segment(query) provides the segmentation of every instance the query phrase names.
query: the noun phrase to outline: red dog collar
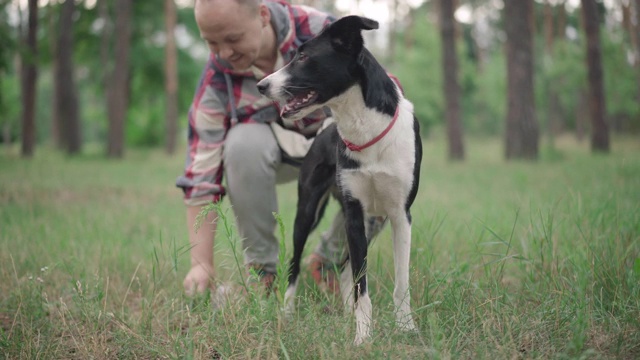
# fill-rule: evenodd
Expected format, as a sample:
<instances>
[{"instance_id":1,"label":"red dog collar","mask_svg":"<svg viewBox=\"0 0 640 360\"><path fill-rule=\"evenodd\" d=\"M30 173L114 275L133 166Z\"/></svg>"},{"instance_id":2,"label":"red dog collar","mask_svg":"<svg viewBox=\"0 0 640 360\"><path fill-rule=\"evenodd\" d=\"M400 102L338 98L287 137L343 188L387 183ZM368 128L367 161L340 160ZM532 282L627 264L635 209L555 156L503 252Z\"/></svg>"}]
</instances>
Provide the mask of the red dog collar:
<instances>
[{"instance_id":1,"label":"red dog collar","mask_svg":"<svg viewBox=\"0 0 640 360\"><path fill-rule=\"evenodd\" d=\"M342 139L343 143L352 151L359 152L371 146L377 142L385 136L390 130L392 128L398 117L399 111L399 106L397 106L393 119L384 131L370 141L362 145L357 145L343 138Z\"/></svg>"}]
</instances>

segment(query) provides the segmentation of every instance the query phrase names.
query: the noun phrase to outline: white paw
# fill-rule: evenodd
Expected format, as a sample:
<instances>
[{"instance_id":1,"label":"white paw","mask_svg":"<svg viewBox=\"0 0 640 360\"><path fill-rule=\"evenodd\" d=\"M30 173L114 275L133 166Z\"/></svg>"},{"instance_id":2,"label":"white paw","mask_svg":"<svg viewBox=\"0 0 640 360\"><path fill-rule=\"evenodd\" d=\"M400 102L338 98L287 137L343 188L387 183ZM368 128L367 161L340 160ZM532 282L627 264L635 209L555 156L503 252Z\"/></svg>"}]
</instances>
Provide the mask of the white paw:
<instances>
[{"instance_id":1,"label":"white paw","mask_svg":"<svg viewBox=\"0 0 640 360\"><path fill-rule=\"evenodd\" d=\"M409 332L413 332L417 331L417 329L413 320L414 319L408 318L410 319L398 319L396 322L398 328L402 331Z\"/></svg>"},{"instance_id":2,"label":"white paw","mask_svg":"<svg viewBox=\"0 0 640 360\"><path fill-rule=\"evenodd\" d=\"M398 327L400 330L410 332L417 331L416 324L412 321L414 320L408 320L410 321L405 321L398 323Z\"/></svg>"},{"instance_id":3,"label":"white paw","mask_svg":"<svg viewBox=\"0 0 640 360\"><path fill-rule=\"evenodd\" d=\"M296 310L295 303L295 302L292 298L289 302L285 300L284 309L284 314L286 319L289 320L293 319L295 314L295 308Z\"/></svg>"},{"instance_id":4,"label":"white paw","mask_svg":"<svg viewBox=\"0 0 640 360\"><path fill-rule=\"evenodd\" d=\"M286 319L292 319L295 313L296 304L295 297L297 285L297 279L296 282L288 287L285 293L284 300L284 311Z\"/></svg>"},{"instance_id":5,"label":"white paw","mask_svg":"<svg viewBox=\"0 0 640 360\"><path fill-rule=\"evenodd\" d=\"M369 339L369 337L370 336L366 335L357 334L355 339L353 343L354 346L358 346L363 344L363 343Z\"/></svg>"}]
</instances>

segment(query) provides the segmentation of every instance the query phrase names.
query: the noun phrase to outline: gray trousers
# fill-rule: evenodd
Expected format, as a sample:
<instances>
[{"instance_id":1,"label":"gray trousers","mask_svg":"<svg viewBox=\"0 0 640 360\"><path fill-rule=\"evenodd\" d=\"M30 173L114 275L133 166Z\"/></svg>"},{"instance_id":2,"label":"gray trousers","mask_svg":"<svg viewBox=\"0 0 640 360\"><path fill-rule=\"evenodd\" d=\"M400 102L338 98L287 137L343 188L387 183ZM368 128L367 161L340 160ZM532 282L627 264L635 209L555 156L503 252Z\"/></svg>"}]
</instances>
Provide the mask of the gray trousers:
<instances>
[{"instance_id":1,"label":"gray trousers","mask_svg":"<svg viewBox=\"0 0 640 360\"><path fill-rule=\"evenodd\" d=\"M298 176L298 169L282 162L280 149L271 128L265 124L249 123L236 125L229 130L224 145L223 158L227 192L236 218L245 258L245 263L260 266L266 271L275 273L278 256L279 242L275 234L277 225L273 213L278 211L276 185L296 180ZM321 241L314 252L332 263L338 263L343 260L346 253L346 234L343 214L340 210L336 215L330 228L321 235Z\"/></svg>"}]
</instances>

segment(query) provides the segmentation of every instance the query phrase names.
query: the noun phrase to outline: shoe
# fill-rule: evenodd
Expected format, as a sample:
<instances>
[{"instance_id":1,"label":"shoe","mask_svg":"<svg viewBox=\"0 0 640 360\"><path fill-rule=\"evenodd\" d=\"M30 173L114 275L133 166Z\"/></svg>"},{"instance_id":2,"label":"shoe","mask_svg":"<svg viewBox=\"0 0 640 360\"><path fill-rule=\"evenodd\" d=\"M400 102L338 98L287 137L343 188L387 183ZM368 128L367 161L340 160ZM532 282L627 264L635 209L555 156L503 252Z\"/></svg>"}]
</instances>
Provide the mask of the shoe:
<instances>
[{"instance_id":1,"label":"shoe","mask_svg":"<svg viewBox=\"0 0 640 360\"><path fill-rule=\"evenodd\" d=\"M276 274L271 272L265 271L262 266L255 264L248 265L248 270L247 275L249 286L256 288L257 283L261 284L261 287L269 294L274 291L275 276ZM257 274L257 279L255 278Z\"/></svg>"},{"instance_id":2,"label":"shoe","mask_svg":"<svg viewBox=\"0 0 640 360\"><path fill-rule=\"evenodd\" d=\"M314 281L321 290L336 296L340 294L340 288L337 274L336 273L336 266L330 263L323 257L317 254L312 254L309 258L309 264L308 268Z\"/></svg>"}]
</instances>

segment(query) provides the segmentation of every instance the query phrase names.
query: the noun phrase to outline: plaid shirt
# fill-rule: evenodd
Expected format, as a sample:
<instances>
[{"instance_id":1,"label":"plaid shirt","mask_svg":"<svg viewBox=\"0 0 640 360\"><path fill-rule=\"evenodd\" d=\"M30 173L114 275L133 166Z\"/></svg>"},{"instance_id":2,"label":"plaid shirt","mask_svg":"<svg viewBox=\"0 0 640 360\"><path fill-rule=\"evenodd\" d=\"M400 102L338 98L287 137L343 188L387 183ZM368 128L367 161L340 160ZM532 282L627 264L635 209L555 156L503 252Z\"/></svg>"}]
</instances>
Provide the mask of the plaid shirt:
<instances>
[{"instance_id":1,"label":"plaid shirt","mask_svg":"<svg viewBox=\"0 0 640 360\"><path fill-rule=\"evenodd\" d=\"M273 102L258 93L256 83L267 74L259 74L253 71L238 72L233 70L225 63L211 54L200 80L188 116L188 146L184 174L177 179L176 185L183 189L186 205L199 205L219 201L226 192L222 184L224 140L229 129L237 123L267 123L278 121L280 115ZM282 65L290 61L300 45L319 33L327 24L335 19L331 16L309 7L291 5L283 1L267 2L272 18L271 22L275 31ZM326 117L324 111L319 111L289 126L305 136L314 136Z\"/></svg>"}]
</instances>

